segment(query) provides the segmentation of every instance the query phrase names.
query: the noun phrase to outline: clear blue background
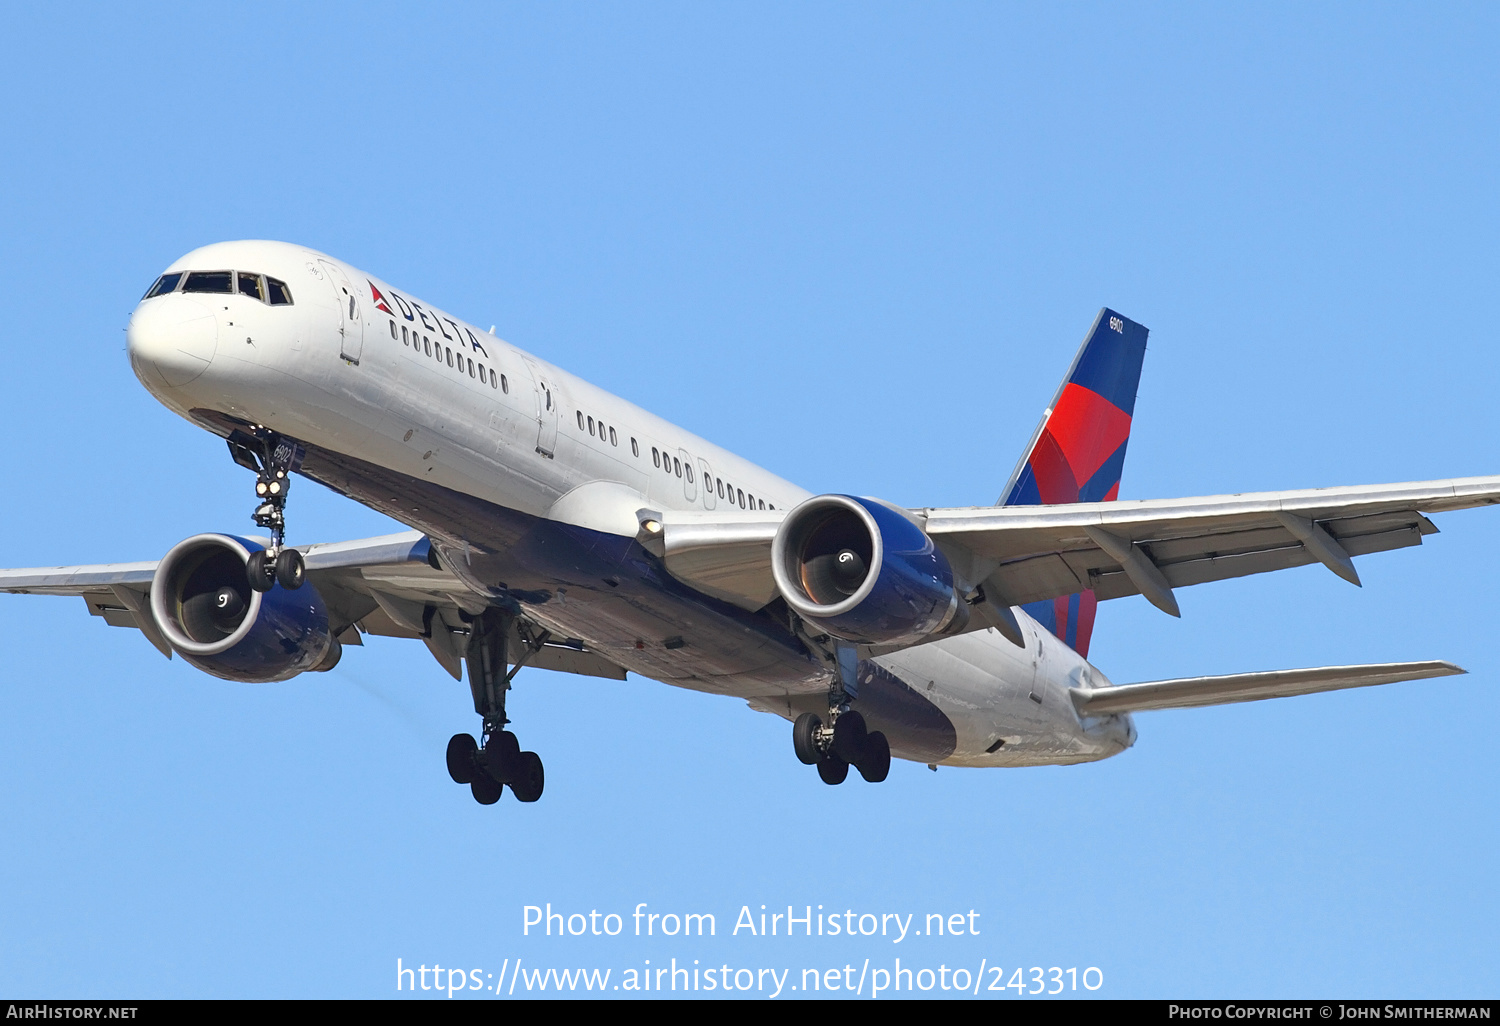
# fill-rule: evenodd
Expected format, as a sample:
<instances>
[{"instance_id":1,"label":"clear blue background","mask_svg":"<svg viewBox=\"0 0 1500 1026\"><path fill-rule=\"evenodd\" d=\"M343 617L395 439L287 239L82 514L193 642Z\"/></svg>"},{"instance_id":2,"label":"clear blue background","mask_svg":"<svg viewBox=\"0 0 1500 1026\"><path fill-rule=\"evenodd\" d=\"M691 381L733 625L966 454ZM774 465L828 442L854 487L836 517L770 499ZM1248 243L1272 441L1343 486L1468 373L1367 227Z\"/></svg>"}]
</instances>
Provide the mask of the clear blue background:
<instances>
[{"instance_id":1,"label":"clear blue background","mask_svg":"<svg viewBox=\"0 0 1500 1026\"><path fill-rule=\"evenodd\" d=\"M1107 303L1153 329L1121 497L1140 498L1493 473L1498 15L1492 5L898 5L860 4L11 7L0 79L0 296L5 306L1 566L155 558L191 532L248 528L251 482L216 438L171 415L135 382L122 351L125 319L161 267L196 245L238 237L293 240L340 256L815 490L851 490L917 506L992 503L1096 309ZM376 638L330 673L257 688L216 681L89 616L78 599L0 598L0 993L9 996L391 996L395 964L640 966L644 959L801 968L904 957L903 965L1100 966L1107 996L1487 996L1497 993L1496 796L1495 513L1446 514L1424 547L1363 559L1359 591L1318 567L1191 589L1178 622L1131 598L1101 608L1092 656L1115 681L1384 659L1453 658L1469 677L1139 718L1137 748L1104 764L1018 771L894 768L888 783L827 788L793 759L785 722L636 677L622 684L524 671L511 703L523 741L547 759L546 798L480 809L442 770L446 737L475 726L467 694L418 645ZM723 936L745 903L910 912L980 910L981 938L784 944ZM694 943L520 937L523 904L572 910L714 911L721 936ZM309 484L291 507L295 541L382 534L392 523Z\"/></svg>"}]
</instances>

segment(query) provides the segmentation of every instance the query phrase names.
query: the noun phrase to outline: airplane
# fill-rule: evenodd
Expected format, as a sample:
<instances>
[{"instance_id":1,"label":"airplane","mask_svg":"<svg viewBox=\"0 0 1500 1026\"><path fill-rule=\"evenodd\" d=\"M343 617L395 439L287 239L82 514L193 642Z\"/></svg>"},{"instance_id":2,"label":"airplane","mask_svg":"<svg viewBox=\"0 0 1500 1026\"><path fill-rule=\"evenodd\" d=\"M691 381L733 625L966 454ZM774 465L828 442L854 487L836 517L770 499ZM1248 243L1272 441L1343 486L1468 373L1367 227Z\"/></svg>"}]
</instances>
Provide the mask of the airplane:
<instances>
[{"instance_id":1,"label":"airplane","mask_svg":"<svg viewBox=\"0 0 1500 1026\"><path fill-rule=\"evenodd\" d=\"M1101 309L995 506L908 509L872 497L812 493L336 258L292 243L244 240L204 246L173 262L153 283L128 320L127 350L136 378L168 409L224 439L232 460L255 475L254 534L195 533L152 562L0 570L0 592L78 596L107 624L137 629L161 652L230 682L269 683L330 669L367 635L420 639L450 676L467 682L481 729L448 742L446 769L480 804L541 798L545 767L511 731L506 699L519 670L528 666L618 680L633 672L668 684L735 699L790 721L794 755L834 786L854 769L872 784L887 779L893 757L929 766L1010 767L1101 761L1135 744L1134 712L1275 698L1464 673L1444 660L1297 669L1115 684L1087 658L1098 602L1137 595L1176 617L1180 587L1316 563L1358 586L1353 557L1414 545L1437 530L1427 515L1500 502L1500 476L1157 500L1117 499L1148 331L1112 309ZM409 526L409 531L373 538L295 545L286 542L288 494L299 474Z\"/></svg>"}]
</instances>

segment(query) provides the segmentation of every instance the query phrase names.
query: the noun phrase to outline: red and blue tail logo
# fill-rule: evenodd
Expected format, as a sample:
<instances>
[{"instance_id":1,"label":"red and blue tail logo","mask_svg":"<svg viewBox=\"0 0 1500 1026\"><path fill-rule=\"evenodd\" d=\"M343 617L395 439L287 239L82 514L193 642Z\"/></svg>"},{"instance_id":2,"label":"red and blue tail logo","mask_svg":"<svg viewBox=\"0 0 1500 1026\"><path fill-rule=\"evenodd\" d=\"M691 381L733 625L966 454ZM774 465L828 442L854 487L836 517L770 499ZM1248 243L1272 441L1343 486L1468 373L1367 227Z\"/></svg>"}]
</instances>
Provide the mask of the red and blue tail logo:
<instances>
[{"instance_id":1,"label":"red and blue tail logo","mask_svg":"<svg viewBox=\"0 0 1500 1026\"><path fill-rule=\"evenodd\" d=\"M1058 393L1046 413L1029 448L1012 477L1001 503L1008 506L1110 501L1117 498L1149 330L1107 308L1101 310ZM1092 590L1065 597L1025 605L1026 612L1080 654L1087 656L1097 606Z\"/></svg>"}]
</instances>

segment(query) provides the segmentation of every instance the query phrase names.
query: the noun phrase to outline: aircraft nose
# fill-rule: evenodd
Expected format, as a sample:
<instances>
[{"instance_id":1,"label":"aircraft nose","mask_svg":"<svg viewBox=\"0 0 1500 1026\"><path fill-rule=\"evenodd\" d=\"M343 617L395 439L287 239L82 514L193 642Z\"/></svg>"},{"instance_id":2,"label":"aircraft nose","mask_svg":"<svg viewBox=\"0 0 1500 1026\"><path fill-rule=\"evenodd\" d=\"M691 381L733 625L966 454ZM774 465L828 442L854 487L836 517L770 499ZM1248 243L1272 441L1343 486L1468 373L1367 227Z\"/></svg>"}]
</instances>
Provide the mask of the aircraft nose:
<instances>
[{"instance_id":1,"label":"aircraft nose","mask_svg":"<svg viewBox=\"0 0 1500 1026\"><path fill-rule=\"evenodd\" d=\"M192 298L179 294L169 294L144 301L134 312L127 327L127 348L137 376L148 386L182 387L199 377L212 362L218 341L218 323L213 310Z\"/></svg>"}]
</instances>

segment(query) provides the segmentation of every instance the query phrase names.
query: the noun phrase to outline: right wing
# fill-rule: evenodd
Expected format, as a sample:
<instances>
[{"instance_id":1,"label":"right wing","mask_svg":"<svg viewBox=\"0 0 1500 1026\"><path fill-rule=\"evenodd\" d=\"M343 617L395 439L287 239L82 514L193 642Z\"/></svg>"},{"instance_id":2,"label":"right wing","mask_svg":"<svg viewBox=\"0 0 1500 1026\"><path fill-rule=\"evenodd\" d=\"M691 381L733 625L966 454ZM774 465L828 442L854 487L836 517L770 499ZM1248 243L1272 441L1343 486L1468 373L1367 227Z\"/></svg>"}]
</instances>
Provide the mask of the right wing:
<instances>
[{"instance_id":1,"label":"right wing","mask_svg":"<svg viewBox=\"0 0 1500 1026\"><path fill-rule=\"evenodd\" d=\"M420 639L454 679L461 679L468 629L461 614L479 614L489 603L471 592L453 575L429 562L430 543L421 532L410 531L373 538L295 547L303 554L307 577L325 601L333 633L346 645L362 645L361 634ZM158 561L29 569L0 569L0 593L82 596L90 612L112 626L136 628L169 659L173 651L151 617L149 595ZM527 660L528 666L623 680L627 671L573 639L552 639ZM510 651L520 651L524 640L515 634Z\"/></svg>"},{"instance_id":2,"label":"right wing","mask_svg":"<svg viewBox=\"0 0 1500 1026\"><path fill-rule=\"evenodd\" d=\"M1357 584L1351 557L1418 544L1437 529L1425 514L1500 503L1500 475L1408 483L1237 494L1180 499L912 510L929 535L968 584L982 584L988 602L1007 607L1093 590L1099 600L1142 594L1163 610L1178 616L1174 588L1316 563ZM787 511L705 513L641 511L657 520L659 534L645 540L660 554L672 574L697 589L754 611L777 595L770 567L771 543Z\"/></svg>"},{"instance_id":3,"label":"right wing","mask_svg":"<svg viewBox=\"0 0 1500 1026\"><path fill-rule=\"evenodd\" d=\"M927 531L941 548L952 547L973 560L1000 601L1015 605L1092 589L1100 600L1141 593L1165 611L1178 615L1173 588L1320 562L1351 583L1359 583L1350 557L1418 544L1437 529L1423 514L1500 503L1500 476L1422 482L1226 495L1184 499L1122 501L1045 506L927 510Z\"/></svg>"}]
</instances>

